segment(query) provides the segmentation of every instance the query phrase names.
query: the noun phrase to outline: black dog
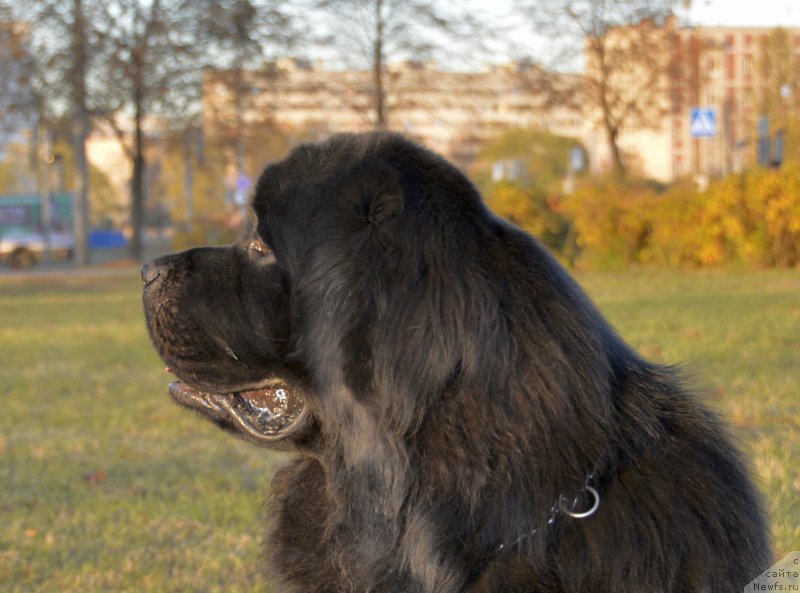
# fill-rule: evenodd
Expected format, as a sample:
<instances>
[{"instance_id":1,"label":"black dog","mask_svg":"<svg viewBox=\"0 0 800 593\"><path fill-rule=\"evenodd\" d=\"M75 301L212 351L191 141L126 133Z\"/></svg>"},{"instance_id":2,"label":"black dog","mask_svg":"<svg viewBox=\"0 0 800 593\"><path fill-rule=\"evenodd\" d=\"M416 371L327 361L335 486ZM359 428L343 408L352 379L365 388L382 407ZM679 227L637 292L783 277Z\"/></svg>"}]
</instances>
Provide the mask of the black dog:
<instances>
[{"instance_id":1,"label":"black dog","mask_svg":"<svg viewBox=\"0 0 800 593\"><path fill-rule=\"evenodd\" d=\"M274 479L267 546L275 571L291 590L301 592L451 592L734 593L770 564L771 557L764 517L744 463L715 416L699 404L671 370L643 360L617 336L565 271L530 237L489 213L471 183L449 163L397 135L338 135L321 144L302 146L261 174L252 205L258 222L250 238L232 247L195 249L156 260L143 268L145 313L154 345L181 381L170 386L172 397L227 429L258 444L295 449L300 455Z\"/></svg>"}]
</instances>

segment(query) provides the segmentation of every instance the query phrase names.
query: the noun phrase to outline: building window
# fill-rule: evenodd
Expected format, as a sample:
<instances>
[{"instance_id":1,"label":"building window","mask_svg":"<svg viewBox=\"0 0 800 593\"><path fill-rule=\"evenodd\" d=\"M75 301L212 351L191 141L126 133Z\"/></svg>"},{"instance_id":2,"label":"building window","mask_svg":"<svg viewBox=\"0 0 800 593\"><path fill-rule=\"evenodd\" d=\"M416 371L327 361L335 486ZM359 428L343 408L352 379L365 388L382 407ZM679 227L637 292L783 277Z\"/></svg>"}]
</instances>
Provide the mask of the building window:
<instances>
[{"instance_id":1,"label":"building window","mask_svg":"<svg viewBox=\"0 0 800 593\"><path fill-rule=\"evenodd\" d=\"M752 75L753 56L750 54L746 54L742 56L742 72L744 76L749 77Z\"/></svg>"},{"instance_id":2,"label":"building window","mask_svg":"<svg viewBox=\"0 0 800 593\"><path fill-rule=\"evenodd\" d=\"M673 160L673 173L675 177L680 177L683 173L683 160L682 156L676 156Z\"/></svg>"},{"instance_id":3,"label":"building window","mask_svg":"<svg viewBox=\"0 0 800 593\"><path fill-rule=\"evenodd\" d=\"M735 77L735 56L732 54L728 54L725 56L726 70L726 80L733 80Z\"/></svg>"},{"instance_id":4,"label":"building window","mask_svg":"<svg viewBox=\"0 0 800 593\"><path fill-rule=\"evenodd\" d=\"M751 92L749 89L745 89L745 90L742 95L742 107L744 108L748 108L752 106L751 103Z\"/></svg>"}]
</instances>

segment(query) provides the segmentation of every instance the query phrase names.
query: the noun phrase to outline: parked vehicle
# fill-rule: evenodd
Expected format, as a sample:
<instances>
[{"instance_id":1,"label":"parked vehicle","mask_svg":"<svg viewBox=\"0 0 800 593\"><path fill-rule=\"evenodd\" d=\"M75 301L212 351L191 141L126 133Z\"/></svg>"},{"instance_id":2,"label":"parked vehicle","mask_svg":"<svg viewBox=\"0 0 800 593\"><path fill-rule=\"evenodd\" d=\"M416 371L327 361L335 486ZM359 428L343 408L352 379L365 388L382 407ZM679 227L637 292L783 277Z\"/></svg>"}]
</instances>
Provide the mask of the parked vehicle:
<instances>
[{"instance_id":1,"label":"parked vehicle","mask_svg":"<svg viewBox=\"0 0 800 593\"><path fill-rule=\"evenodd\" d=\"M45 208L41 197L37 195L0 195L0 258L16 269L21 269L31 267L43 258L46 252L57 256L71 256L74 246L74 201L72 195L67 193L61 193L50 196L49 209Z\"/></svg>"}]
</instances>

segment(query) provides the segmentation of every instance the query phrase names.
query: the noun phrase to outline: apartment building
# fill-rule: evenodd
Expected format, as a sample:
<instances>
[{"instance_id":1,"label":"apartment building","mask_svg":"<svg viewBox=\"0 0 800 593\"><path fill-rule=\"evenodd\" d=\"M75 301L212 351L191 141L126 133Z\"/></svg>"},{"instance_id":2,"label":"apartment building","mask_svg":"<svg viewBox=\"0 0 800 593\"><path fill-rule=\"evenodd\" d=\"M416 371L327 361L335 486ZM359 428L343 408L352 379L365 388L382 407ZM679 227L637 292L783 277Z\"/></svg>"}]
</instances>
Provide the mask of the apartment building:
<instances>
[{"instance_id":1,"label":"apartment building","mask_svg":"<svg viewBox=\"0 0 800 593\"><path fill-rule=\"evenodd\" d=\"M672 82L673 108L668 128L672 136L670 145L673 178L696 173L714 176L738 171L757 162L765 140L769 143L770 154L761 155L766 161L775 159L776 138L792 119L800 118L800 29L698 27L694 28L676 28L671 36L672 50L678 62ZM698 122L698 108L714 116L712 122ZM704 124L715 124L712 134L703 134Z\"/></svg>"},{"instance_id":2,"label":"apartment building","mask_svg":"<svg viewBox=\"0 0 800 593\"><path fill-rule=\"evenodd\" d=\"M696 177L700 180L736 172L760 162L775 161L782 131L792 122L800 120L800 29L729 27L679 27L676 20L669 20L662 29L663 51L670 59L663 80L662 101L667 108L660 124L653 129L626 129L619 139L625 153L636 154L644 175L667 182L684 177ZM607 160L607 149L600 144L594 152L596 161Z\"/></svg>"},{"instance_id":3,"label":"apartment building","mask_svg":"<svg viewBox=\"0 0 800 593\"><path fill-rule=\"evenodd\" d=\"M676 19L668 19L657 32L663 54L669 56L660 93L653 101L663 106L664 117L648 128L624 128L618 140L624 152L644 176L666 182L685 177L710 177L736 172L755 164L765 149L765 139L771 141L769 159L775 158L776 138L789 121L800 119L800 29L705 27L682 27ZM462 165L469 163L482 143L511 127L533 127L580 139L589 152L589 162L596 173L611 167L610 151L605 132L594 123L600 120L574 93L568 100L553 101L546 84L565 90L576 87L574 78L547 73L525 64L494 65L479 72L453 72L425 63L392 64L385 73L388 128L404 132ZM313 130L323 135L336 131L359 131L371 129L374 121L372 72L368 70L331 71L322 65L298 60L277 61L268 77L248 73L247 105L235 101L224 73L208 73L204 91L206 105L214 105L213 117L206 116L206 126L213 127L225 119L240 117L243 122L267 114L274 124L292 130ZM625 27L614 29L614 35L624 35Z\"/></svg>"},{"instance_id":4,"label":"apartment building","mask_svg":"<svg viewBox=\"0 0 800 593\"><path fill-rule=\"evenodd\" d=\"M403 132L461 164L466 164L473 158L481 143L512 127L535 127L570 137L582 137L587 127L579 107L573 100L554 105L541 87L543 72L522 63L489 67L479 72L457 72L438 69L434 64L405 62L390 65L385 73L388 128ZM374 120L372 72L367 70L336 71L327 69L320 64L294 60L282 60L274 65L274 70L266 77L249 74L248 104L239 116L245 122L257 115L269 114L273 124L292 129L313 129L321 135L337 131L361 131L372 129ZM218 126L220 117L235 120L236 101L225 73L208 73L205 84L204 97L207 105L213 105L215 116L206 118L206 126ZM549 75L547 83L567 87L567 80Z\"/></svg>"}]
</instances>

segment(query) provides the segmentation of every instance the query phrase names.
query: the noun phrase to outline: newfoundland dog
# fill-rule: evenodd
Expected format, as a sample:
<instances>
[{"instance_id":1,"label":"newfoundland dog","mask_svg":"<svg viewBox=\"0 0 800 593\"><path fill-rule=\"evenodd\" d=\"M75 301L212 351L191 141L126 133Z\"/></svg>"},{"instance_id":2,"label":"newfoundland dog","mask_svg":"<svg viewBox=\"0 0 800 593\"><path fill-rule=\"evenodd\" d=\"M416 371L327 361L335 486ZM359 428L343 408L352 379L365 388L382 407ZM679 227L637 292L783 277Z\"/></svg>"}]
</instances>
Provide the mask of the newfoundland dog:
<instances>
[{"instance_id":1,"label":"newfoundland dog","mask_svg":"<svg viewBox=\"0 0 800 593\"><path fill-rule=\"evenodd\" d=\"M396 134L337 135L322 143L302 145L261 173L251 205L255 218L251 234L231 247L193 249L154 260L142 268L146 320L155 347L179 380L169 385L172 398L232 433L265 447L296 451L295 459L273 478L266 546L271 568L286 590L307 593L459 593L738 593L772 561L765 519L745 463L716 416L699 402L672 369L645 361L616 334L573 280L534 239L490 213L467 178L445 160Z\"/></svg>"}]
</instances>

